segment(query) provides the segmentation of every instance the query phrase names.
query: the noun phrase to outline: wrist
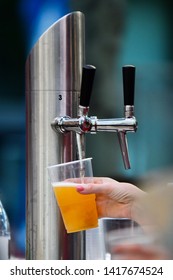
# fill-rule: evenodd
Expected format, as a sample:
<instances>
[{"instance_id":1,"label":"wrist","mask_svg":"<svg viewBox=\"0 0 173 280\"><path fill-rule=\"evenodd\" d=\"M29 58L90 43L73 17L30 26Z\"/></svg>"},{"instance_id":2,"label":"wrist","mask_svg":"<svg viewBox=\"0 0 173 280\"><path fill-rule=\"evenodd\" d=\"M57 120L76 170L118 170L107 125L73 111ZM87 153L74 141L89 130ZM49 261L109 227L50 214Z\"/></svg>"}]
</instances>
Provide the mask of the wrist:
<instances>
[{"instance_id":1,"label":"wrist","mask_svg":"<svg viewBox=\"0 0 173 280\"><path fill-rule=\"evenodd\" d=\"M142 226L146 226L150 225L150 223L148 215L146 215L146 210L145 201L148 195L146 193L142 192L140 197L139 197L132 203L131 210L131 219L138 223L138 224Z\"/></svg>"}]
</instances>

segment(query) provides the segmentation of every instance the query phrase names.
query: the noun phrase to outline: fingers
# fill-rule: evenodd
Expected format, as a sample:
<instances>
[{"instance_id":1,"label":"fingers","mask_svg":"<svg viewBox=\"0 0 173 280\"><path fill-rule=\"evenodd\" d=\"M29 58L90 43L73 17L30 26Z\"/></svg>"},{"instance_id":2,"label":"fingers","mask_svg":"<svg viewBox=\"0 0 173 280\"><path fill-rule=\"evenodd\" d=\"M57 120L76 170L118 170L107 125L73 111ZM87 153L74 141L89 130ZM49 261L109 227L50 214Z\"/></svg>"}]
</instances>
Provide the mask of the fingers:
<instances>
[{"instance_id":1,"label":"fingers","mask_svg":"<svg viewBox=\"0 0 173 280\"><path fill-rule=\"evenodd\" d=\"M96 194L100 193L108 195L112 190L113 188L113 186L107 183L97 184L89 183L91 184L81 185L77 186L77 191L83 194L91 194L95 193Z\"/></svg>"},{"instance_id":2,"label":"fingers","mask_svg":"<svg viewBox=\"0 0 173 280\"><path fill-rule=\"evenodd\" d=\"M84 194L94 194L92 193L98 194L96 193L108 194L112 191L115 186L115 184L119 184L120 183L112 179L103 177L86 177L82 178L82 181L81 178L70 178L65 180L65 181L72 182L78 184L79 184L76 189L77 189L78 192Z\"/></svg>"}]
</instances>

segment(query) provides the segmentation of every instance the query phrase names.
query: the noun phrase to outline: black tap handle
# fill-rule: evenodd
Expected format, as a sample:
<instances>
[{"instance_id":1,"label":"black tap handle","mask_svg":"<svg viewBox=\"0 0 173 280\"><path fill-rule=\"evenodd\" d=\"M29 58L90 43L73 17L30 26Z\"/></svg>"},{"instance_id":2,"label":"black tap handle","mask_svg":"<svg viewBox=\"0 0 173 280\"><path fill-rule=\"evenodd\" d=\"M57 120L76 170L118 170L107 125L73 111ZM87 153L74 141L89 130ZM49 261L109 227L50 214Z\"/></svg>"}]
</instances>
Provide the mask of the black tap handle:
<instances>
[{"instance_id":1,"label":"black tap handle","mask_svg":"<svg viewBox=\"0 0 173 280\"><path fill-rule=\"evenodd\" d=\"M89 107L90 100L93 84L96 68L95 66L91 65L86 65L83 67L82 78L81 86L80 101L80 105L84 107Z\"/></svg>"},{"instance_id":2,"label":"black tap handle","mask_svg":"<svg viewBox=\"0 0 173 280\"><path fill-rule=\"evenodd\" d=\"M135 83L135 66L131 65L126 65L122 67L123 76L123 80L124 98L124 105L134 105L134 101Z\"/></svg>"}]
</instances>

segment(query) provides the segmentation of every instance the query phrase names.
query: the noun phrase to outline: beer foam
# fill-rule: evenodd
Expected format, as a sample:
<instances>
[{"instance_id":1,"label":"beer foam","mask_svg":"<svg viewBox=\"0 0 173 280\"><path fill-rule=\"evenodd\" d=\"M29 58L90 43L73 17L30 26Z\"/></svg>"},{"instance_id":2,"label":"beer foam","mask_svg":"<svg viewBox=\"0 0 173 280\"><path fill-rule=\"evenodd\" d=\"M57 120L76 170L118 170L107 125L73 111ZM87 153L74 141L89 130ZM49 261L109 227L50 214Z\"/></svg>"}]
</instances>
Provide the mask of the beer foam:
<instances>
[{"instance_id":1,"label":"beer foam","mask_svg":"<svg viewBox=\"0 0 173 280\"><path fill-rule=\"evenodd\" d=\"M79 184L77 183L70 182L64 181L60 182L56 182L52 183L52 186L55 187L75 187Z\"/></svg>"}]
</instances>

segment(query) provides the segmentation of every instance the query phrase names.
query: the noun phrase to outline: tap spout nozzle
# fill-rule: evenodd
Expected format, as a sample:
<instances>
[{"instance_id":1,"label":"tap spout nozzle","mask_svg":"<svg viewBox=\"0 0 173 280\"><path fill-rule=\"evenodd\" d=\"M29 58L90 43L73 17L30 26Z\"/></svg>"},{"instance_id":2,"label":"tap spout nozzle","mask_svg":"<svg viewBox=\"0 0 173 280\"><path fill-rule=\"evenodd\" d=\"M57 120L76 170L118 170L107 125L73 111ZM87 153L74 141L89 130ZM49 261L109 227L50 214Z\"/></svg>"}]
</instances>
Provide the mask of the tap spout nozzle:
<instances>
[{"instance_id":1,"label":"tap spout nozzle","mask_svg":"<svg viewBox=\"0 0 173 280\"><path fill-rule=\"evenodd\" d=\"M121 131L119 132L118 133L118 137L121 151L123 159L125 169L129 169L131 168L130 165L129 157L128 148L127 140L126 136L126 132L122 131Z\"/></svg>"}]
</instances>

